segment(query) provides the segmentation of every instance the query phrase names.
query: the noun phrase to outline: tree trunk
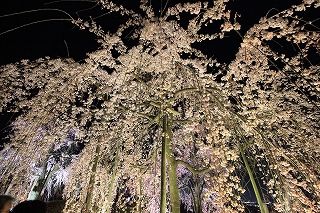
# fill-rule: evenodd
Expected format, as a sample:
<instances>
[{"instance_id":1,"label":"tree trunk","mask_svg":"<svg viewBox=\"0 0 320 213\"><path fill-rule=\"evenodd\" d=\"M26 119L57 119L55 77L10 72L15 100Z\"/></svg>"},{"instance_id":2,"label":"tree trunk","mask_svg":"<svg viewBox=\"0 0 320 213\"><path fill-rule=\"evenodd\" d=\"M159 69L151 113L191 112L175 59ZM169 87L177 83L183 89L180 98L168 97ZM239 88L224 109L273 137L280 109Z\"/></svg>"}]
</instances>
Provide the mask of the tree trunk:
<instances>
[{"instance_id":1,"label":"tree trunk","mask_svg":"<svg viewBox=\"0 0 320 213\"><path fill-rule=\"evenodd\" d=\"M118 141L116 153L114 164L111 177L111 181L109 187L108 195L107 200L107 204L105 212L108 213L110 213L112 209L111 200L112 202L113 192L114 184L117 172L118 163L119 159L120 145L119 143L121 143Z\"/></svg>"},{"instance_id":2,"label":"tree trunk","mask_svg":"<svg viewBox=\"0 0 320 213\"><path fill-rule=\"evenodd\" d=\"M29 192L27 200L36 200L40 199L40 196L42 191L47 184L50 179L54 173L58 168L58 167L57 163L52 170L52 167L47 175L47 163L50 156L48 154L48 156L42 167L42 171L40 176L38 177L36 181L33 185L32 190Z\"/></svg>"},{"instance_id":3,"label":"tree trunk","mask_svg":"<svg viewBox=\"0 0 320 213\"><path fill-rule=\"evenodd\" d=\"M91 212L90 207L91 203L92 195L94 184L95 175L97 168L99 158L100 150L100 145L101 137L97 140L99 140L97 147L96 145L95 156L94 163L92 167L91 174L89 182L89 184L87 192L86 200L85 204L85 208L83 212L88 213L90 213Z\"/></svg>"},{"instance_id":4,"label":"tree trunk","mask_svg":"<svg viewBox=\"0 0 320 213\"><path fill-rule=\"evenodd\" d=\"M169 139L167 136L168 131L171 131L169 130L168 129L168 118L167 114L164 114L162 119L163 125L162 147L161 156L161 198L160 209L160 213L166 213L166 195L167 191L166 182L166 144L168 143Z\"/></svg>"},{"instance_id":5,"label":"tree trunk","mask_svg":"<svg viewBox=\"0 0 320 213\"><path fill-rule=\"evenodd\" d=\"M179 192L176 173L177 165L178 165L173 153L172 148L171 142L172 134L172 113L166 112L165 112L163 116L163 136L162 155L166 156L161 158L167 160L168 164L169 185L170 201L171 213L180 213L180 201ZM166 181L165 180L166 176L165 170L164 172L162 171L167 168L165 162L167 161L162 161L161 176L162 180ZM166 194L166 184L165 184L161 186L161 202L163 198L164 197L162 197L165 192ZM162 202L161 203L161 211L164 207L162 206L165 205L164 201Z\"/></svg>"}]
</instances>

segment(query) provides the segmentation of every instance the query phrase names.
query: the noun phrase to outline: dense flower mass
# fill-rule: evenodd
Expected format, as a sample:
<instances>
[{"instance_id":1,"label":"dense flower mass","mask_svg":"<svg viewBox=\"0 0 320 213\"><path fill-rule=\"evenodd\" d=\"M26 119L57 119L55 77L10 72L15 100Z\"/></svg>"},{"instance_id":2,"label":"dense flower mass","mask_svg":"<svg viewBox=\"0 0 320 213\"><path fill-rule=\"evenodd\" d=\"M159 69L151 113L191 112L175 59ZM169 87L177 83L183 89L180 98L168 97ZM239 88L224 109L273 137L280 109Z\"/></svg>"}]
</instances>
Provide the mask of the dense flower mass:
<instances>
[{"instance_id":1,"label":"dense flower mass","mask_svg":"<svg viewBox=\"0 0 320 213\"><path fill-rule=\"evenodd\" d=\"M35 61L26 61L0 66L0 112L16 112L20 114L11 125L10 142L1 150L0 183L0 192L13 194L20 200L44 197L48 199L62 193L66 203L64 212L180 212L180 205L192 212L212 213L217 212L244 212L245 175L249 175L261 212L268 212L265 203L279 212L320 212L320 164L320 136L319 132L320 106L319 22L313 20L305 21L298 12L320 7L318 0L306 0L272 16L265 16L244 35L240 33L240 25L226 8L227 0L218 0L210 2L182 3L162 8L159 16L148 0L141 0L139 10L128 9L115 1L101 0L97 1L106 12L119 14L127 19L113 32L102 28L98 22L76 19L72 22L81 29L87 29L97 35L102 48L88 54L86 62L81 64L69 59L54 59L46 58ZM231 31L236 31L241 37L242 41L234 60L227 64L210 57L194 47L195 43L224 38ZM274 42L280 45L289 43L296 51L289 53L275 46ZM222 23L219 32L204 31L214 22ZM181 16L186 14L189 19L182 24ZM211 69L218 70L213 73L207 71ZM126 42L129 36L131 43Z\"/></svg>"}]
</instances>

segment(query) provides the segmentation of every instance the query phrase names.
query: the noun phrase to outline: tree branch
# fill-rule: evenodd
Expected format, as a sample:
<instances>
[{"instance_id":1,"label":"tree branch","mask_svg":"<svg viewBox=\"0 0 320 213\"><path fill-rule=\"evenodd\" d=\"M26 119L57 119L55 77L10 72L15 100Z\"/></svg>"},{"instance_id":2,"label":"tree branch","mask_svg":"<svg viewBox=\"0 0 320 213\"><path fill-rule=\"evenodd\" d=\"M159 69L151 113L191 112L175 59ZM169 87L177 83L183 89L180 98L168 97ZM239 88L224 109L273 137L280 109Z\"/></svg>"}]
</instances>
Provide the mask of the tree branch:
<instances>
[{"instance_id":1,"label":"tree branch","mask_svg":"<svg viewBox=\"0 0 320 213\"><path fill-rule=\"evenodd\" d=\"M197 175L205 173L210 171L210 167L200 170L198 170L194 168L189 164L181 160L176 160L177 164L183 165L185 167L191 172L195 175Z\"/></svg>"}]
</instances>

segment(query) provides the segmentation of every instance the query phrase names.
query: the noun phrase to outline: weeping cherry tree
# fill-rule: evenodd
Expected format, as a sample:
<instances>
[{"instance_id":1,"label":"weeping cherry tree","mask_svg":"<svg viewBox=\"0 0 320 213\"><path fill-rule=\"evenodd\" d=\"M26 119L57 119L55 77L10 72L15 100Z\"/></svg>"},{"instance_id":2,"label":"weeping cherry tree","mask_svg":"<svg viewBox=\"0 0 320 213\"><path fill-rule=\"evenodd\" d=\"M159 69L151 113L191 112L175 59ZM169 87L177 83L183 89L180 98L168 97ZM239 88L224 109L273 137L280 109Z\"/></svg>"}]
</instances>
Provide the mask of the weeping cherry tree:
<instances>
[{"instance_id":1,"label":"weeping cherry tree","mask_svg":"<svg viewBox=\"0 0 320 213\"><path fill-rule=\"evenodd\" d=\"M261 212L269 212L267 203L272 203L277 212L319 212L320 185L319 174L319 91L319 28L315 20L305 21L299 15L300 11L319 7L319 1L306 0L272 16L265 16L244 35L239 32L241 24L230 18L230 11L226 10L227 0L179 4L161 9L160 16L155 13L149 1L141 0L138 12L111 1L97 1L106 12L119 14L126 20L114 32L106 31L93 20L72 19L73 23L81 29L87 29L97 35L101 48L89 54L84 64L68 59L51 59L47 57L36 61L26 61L0 66L1 96L1 112L15 112L19 115L11 125L10 142L1 150L0 185L1 193L9 193L22 200L28 197L32 199L63 188L63 197L66 201L64 212L164 212L180 213L181 203L190 211L197 213L230 212L243 212L244 175L247 174ZM243 40L234 60L227 65L195 48L194 44L223 38L231 31L236 31ZM278 45L290 43L297 51L290 54L274 46L275 41ZM218 33L202 33L204 29L209 29L214 22L222 23ZM182 26L180 19L184 13L188 14L187 26ZM208 69L216 69L216 73L209 73Z\"/></svg>"}]
</instances>

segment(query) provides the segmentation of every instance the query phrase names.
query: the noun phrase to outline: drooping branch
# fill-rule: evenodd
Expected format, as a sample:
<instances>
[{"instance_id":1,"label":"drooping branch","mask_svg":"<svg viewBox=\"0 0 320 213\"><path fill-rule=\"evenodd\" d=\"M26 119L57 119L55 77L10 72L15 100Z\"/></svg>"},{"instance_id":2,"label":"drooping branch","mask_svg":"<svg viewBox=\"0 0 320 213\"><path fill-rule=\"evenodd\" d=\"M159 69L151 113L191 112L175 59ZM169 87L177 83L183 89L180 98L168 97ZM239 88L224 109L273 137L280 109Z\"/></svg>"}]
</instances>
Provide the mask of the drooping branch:
<instances>
[{"instance_id":1,"label":"drooping branch","mask_svg":"<svg viewBox=\"0 0 320 213\"><path fill-rule=\"evenodd\" d=\"M263 203L261 198L259 190L257 186L256 182L249 164L246 157L243 149L241 145L240 146L240 152L246 168L246 170L249 176L251 184L252 184L257 201L260 209L261 213L269 213L268 209L266 204Z\"/></svg>"},{"instance_id":2,"label":"drooping branch","mask_svg":"<svg viewBox=\"0 0 320 213\"><path fill-rule=\"evenodd\" d=\"M181 160L176 160L177 164L183 165L185 167L193 174L196 175L202 174L210 171L212 169L209 167L204 169L198 170L194 168L189 164L188 163Z\"/></svg>"}]
</instances>

